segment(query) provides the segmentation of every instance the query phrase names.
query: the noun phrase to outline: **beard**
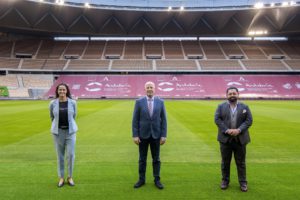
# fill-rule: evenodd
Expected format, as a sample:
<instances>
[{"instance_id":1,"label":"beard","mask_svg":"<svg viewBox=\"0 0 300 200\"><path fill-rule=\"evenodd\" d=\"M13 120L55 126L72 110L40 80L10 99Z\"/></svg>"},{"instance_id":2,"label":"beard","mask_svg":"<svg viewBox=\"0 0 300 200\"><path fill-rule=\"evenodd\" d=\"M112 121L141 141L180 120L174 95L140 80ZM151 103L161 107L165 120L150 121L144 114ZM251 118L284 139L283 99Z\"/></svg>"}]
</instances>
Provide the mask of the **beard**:
<instances>
[{"instance_id":1,"label":"beard","mask_svg":"<svg viewBox=\"0 0 300 200\"><path fill-rule=\"evenodd\" d=\"M227 99L229 100L228 101L232 103L238 102L237 101L237 97L231 97Z\"/></svg>"}]
</instances>

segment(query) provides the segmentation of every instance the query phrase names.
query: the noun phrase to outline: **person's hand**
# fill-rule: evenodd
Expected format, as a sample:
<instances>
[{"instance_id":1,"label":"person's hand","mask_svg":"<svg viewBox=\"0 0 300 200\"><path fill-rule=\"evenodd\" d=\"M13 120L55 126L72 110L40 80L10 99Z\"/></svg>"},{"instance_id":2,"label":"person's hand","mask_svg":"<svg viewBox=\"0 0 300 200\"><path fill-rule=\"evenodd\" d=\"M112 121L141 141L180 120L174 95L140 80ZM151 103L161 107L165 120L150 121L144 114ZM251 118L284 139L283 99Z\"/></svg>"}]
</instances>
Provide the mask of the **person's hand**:
<instances>
[{"instance_id":1,"label":"person's hand","mask_svg":"<svg viewBox=\"0 0 300 200\"><path fill-rule=\"evenodd\" d=\"M166 137L161 137L160 140L160 145L163 145L166 141Z\"/></svg>"},{"instance_id":2,"label":"person's hand","mask_svg":"<svg viewBox=\"0 0 300 200\"><path fill-rule=\"evenodd\" d=\"M238 129L232 129L232 136L236 136L240 134L240 130Z\"/></svg>"},{"instance_id":3,"label":"person's hand","mask_svg":"<svg viewBox=\"0 0 300 200\"><path fill-rule=\"evenodd\" d=\"M135 144L139 145L140 141L141 142L139 137L133 137L133 140Z\"/></svg>"},{"instance_id":4,"label":"person's hand","mask_svg":"<svg viewBox=\"0 0 300 200\"><path fill-rule=\"evenodd\" d=\"M233 135L233 130L235 129L227 129L225 133L229 135Z\"/></svg>"}]
</instances>

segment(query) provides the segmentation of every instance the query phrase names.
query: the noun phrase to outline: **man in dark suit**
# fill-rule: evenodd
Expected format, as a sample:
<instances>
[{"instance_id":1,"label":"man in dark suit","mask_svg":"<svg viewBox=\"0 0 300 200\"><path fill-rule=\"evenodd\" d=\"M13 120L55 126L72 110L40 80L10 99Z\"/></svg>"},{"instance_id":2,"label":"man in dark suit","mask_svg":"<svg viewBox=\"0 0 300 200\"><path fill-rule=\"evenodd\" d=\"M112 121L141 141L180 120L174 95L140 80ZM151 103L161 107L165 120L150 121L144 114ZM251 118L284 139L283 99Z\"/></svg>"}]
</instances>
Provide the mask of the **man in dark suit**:
<instances>
[{"instance_id":1,"label":"man in dark suit","mask_svg":"<svg viewBox=\"0 0 300 200\"><path fill-rule=\"evenodd\" d=\"M132 125L132 135L134 143L139 146L139 178L138 182L134 186L134 188L138 188L145 184L145 177L147 157L148 147L150 144L151 153L152 157L153 173L155 186L160 189L164 188L163 184L160 181L160 168L161 164L160 159L160 145L162 145L166 142L167 130L167 125L166 112L163 100L158 97L154 96L155 88L155 84L152 82L147 82L145 85L146 96L136 100L135 105L133 116Z\"/></svg>"},{"instance_id":2,"label":"man in dark suit","mask_svg":"<svg viewBox=\"0 0 300 200\"><path fill-rule=\"evenodd\" d=\"M246 192L248 191L246 176L246 165L245 161L246 155L246 144L250 142L250 139L248 129L252 124L252 115L250 110L248 106L238 101L239 95L239 90L235 87L231 87L226 90L227 101L219 105L215 113L215 122L218 127L218 140L220 144L220 148L222 159L221 165L222 175L221 189L227 189L229 185L230 179L230 164L233 152L238 172L238 177L241 191Z\"/></svg>"}]
</instances>

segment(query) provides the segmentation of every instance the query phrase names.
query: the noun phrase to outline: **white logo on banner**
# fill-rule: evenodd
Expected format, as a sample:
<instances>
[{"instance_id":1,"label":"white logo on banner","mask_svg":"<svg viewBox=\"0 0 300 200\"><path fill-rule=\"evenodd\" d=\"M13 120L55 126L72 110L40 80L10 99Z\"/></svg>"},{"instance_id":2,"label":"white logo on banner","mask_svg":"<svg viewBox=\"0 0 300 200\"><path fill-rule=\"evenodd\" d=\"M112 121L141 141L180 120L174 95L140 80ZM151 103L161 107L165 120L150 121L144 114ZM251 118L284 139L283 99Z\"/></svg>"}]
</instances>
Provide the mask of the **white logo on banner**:
<instances>
[{"instance_id":1,"label":"white logo on banner","mask_svg":"<svg viewBox=\"0 0 300 200\"><path fill-rule=\"evenodd\" d=\"M287 83L283 85L283 89L284 88L289 90L292 89L292 85L289 83Z\"/></svg>"},{"instance_id":2,"label":"white logo on banner","mask_svg":"<svg viewBox=\"0 0 300 200\"><path fill-rule=\"evenodd\" d=\"M226 84L228 85L226 86L237 86L238 89L239 91L243 91L246 89L244 88L239 88L238 86L243 86L242 85L242 84L238 82L230 82Z\"/></svg>"},{"instance_id":3,"label":"white logo on banner","mask_svg":"<svg viewBox=\"0 0 300 200\"><path fill-rule=\"evenodd\" d=\"M172 79L172 81L178 81L176 77L174 76Z\"/></svg>"},{"instance_id":4,"label":"white logo on banner","mask_svg":"<svg viewBox=\"0 0 300 200\"><path fill-rule=\"evenodd\" d=\"M100 86L101 88L102 84L98 82L92 82L86 85L88 86L84 88L87 89L85 90L92 92L100 91L101 90Z\"/></svg>"},{"instance_id":5,"label":"white logo on banner","mask_svg":"<svg viewBox=\"0 0 300 200\"><path fill-rule=\"evenodd\" d=\"M106 77L102 80L105 81L109 81L108 77Z\"/></svg>"},{"instance_id":6,"label":"white logo on banner","mask_svg":"<svg viewBox=\"0 0 300 200\"><path fill-rule=\"evenodd\" d=\"M158 84L158 89L165 92L173 91L174 89L175 88L170 86L173 86L173 83L167 82L162 82Z\"/></svg>"},{"instance_id":7,"label":"white logo on banner","mask_svg":"<svg viewBox=\"0 0 300 200\"><path fill-rule=\"evenodd\" d=\"M239 81L244 81L246 80L242 77L240 77Z\"/></svg>"},{"instance_id":8,"label":"white logo on banner","mask_svg":"<svg viewBox=\"0 0 300 200\"><path fill-rule=\"evenodd\" d=\"M298 82L294 84L296 85L295 86L299 89L300 89L300 83Z\"/></svg>"},{"instance_id":9,"label":"white logo on banner","mask_svg":"<svg viewBox=\"0 0 300 200\"><path fill-rule=\"evenodd\" d=\"M242 84L238 82L230 82L226 84L229 86L236 85L241 86Z\"/></svg>"}]
</instances>

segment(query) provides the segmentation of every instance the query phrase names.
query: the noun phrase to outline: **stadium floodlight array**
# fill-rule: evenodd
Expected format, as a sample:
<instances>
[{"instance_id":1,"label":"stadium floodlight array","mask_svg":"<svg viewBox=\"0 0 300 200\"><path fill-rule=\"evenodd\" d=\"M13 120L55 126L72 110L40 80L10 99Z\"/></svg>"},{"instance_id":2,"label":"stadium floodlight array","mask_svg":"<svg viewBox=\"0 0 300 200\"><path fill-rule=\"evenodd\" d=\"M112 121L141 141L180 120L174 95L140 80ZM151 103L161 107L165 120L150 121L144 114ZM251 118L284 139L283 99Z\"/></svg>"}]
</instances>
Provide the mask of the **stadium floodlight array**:
<instances>
[{"instance_id":1,"label":"stadium floodlight array","mask_svg":"<svg viewBox=\"0 0 300 200\"><path fill-rule=\"evenodd\" d=\"M54 40L57 41L199 41L248 41L252 40L277 41L286 41L289 39L286 37L55 37Z\"/></svg>"},{"instance_id":2,"label":"stadium floodlight array","mask_svg":"<svg viewBox=\"0 0 300 200\"><path fill-rule=\"evenodd\" d=\"M289 39L286 37L254 37L254 40L259 40L264 41L268 40L273 41L286 41Z\"/></svg>"},{"instance_id":3,"label":"stadium floodlight array","mask_svg":"<svg viewBox=\"0 0 300 200\"><path fill-rule=\"evenodd\" d=\"M65 1L64 3L64 0L56 0L56 4L60 5L64 5Z\"/></svg>"},{"instance_id":4,"label":"stadium floodlight array","mask_svg":"<svg viewBox=\"0 0 300 200\"><path fill-rule=\"evenodd\" d=\"M270 8L277 7L281 7L296 6L298 4L300 4L300 2L290 1L282 1L284 2L274 3L276 2L266 3L262 2L258 2L254 4L254 8L258 9L272 7Z\"/></svg>"},{"instance_id":5,"label":"stadium floodlight array","mask_svg":"<svg viewBox=\"0 0 300 200\"><path fill-rule=\"evenodd\" d=\"M261 35L265 35L268 34L268 31L266 30L252 30L247 33L251 36Z\"/></svg>"}]
</instances>

